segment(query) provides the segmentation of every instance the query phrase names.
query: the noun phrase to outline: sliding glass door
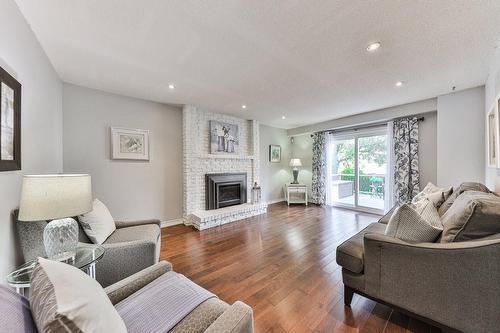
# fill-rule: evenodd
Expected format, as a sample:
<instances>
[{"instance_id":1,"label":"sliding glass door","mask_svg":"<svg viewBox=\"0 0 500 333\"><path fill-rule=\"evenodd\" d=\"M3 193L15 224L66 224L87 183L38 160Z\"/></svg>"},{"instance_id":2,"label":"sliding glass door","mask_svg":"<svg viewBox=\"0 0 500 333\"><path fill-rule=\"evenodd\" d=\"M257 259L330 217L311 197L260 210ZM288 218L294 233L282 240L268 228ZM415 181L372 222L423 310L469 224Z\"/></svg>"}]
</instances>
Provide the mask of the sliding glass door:
<instances>
[{"instance_id":1,"label":"sliding glass door","mask_svg":"<svg viewBox=\"0 0 500 333\"><path fill-rule=\"evenodd\" d=\"M332 205L379 213L384 211L385 188L387 176L387 135L385 127L334 135L329 147L329 160L331 164L330 199Z\"/></svg>"}]
</instances>

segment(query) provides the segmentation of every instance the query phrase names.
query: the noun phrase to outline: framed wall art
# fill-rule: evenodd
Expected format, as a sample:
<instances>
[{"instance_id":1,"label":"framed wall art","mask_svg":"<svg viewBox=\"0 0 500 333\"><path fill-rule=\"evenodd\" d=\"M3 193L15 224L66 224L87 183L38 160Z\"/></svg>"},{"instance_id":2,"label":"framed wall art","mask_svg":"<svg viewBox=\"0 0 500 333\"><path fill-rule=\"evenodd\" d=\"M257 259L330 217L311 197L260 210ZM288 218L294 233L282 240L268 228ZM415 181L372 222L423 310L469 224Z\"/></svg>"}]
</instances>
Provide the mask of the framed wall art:
<instances>
[{"instance_id":1,"label":"framed wall art","mask_svg":"<svg viewBox=\"0 0 500 333\"><path fill-rule=\"evenodd\" d=\"M210 129L210 154L239 154L239 130L238 125L232 124L211 120L209 125Z\"/></svg>"},{"instance_id":2,"label":"framed wall art","mask_svg":"<svg viewBox=\"0 0 500 333\"><path fill-rule=\"evenodd\" d=\"M149 161L150 157L149 138L149 131L141 129L134 129L115 127L111 127L111 137L112 159L125 160L136 160Z\"/></svg>"},{"instance_id":3,"label":"framed wall art","mask_svg":"<svg viewBox=\"0 0 500 333\"><path fill-rule=\"evenodd\" d=\"M498 159L498 115L497 108L496 104L495 107L488 113L487 118L487 136L488 140L487 144L488 148L488 167L497 167Z\"/></svg>"},{"instance_id":4,"label":"framed wall art","mask_svg":"<svg viewBox=\"0 0 500 333\"><path fill-rule=\"evenodd\" d=\"M13 77L2 68L0 66L0 171L4 171L21 170L21 84Z\"/></svg>"},{"instance_id":5,"label":"framed wall art","mask_svg":"<svg viewBox=\"0 0 500 333\"><path fill-rule=\"evenodd\" d=\"M281 162L281 146L279 145L269 145L269 161L272 162L276 163Z\"/></svg>"}]
</instances>

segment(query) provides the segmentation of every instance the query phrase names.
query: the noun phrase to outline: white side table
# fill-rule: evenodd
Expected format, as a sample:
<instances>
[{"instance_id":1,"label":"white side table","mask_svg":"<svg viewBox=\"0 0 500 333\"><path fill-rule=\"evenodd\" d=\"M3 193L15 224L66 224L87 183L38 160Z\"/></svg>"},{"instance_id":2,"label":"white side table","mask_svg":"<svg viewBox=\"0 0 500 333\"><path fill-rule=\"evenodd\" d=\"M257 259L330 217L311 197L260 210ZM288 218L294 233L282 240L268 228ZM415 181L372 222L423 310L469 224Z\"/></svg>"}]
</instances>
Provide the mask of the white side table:
<instances>
[{"instance_id":1,"label":"white side table","mask_svg":"<svg viewBox=\"0 0 500 333\"><path fill-rule=\"evenodd\" d=\"M285 187L285 198L287 202L287 205L298 203L296 204L304 204L307 206L308 204L307 185L303 184L286 184Z\"/></svg>"}]
</instances>

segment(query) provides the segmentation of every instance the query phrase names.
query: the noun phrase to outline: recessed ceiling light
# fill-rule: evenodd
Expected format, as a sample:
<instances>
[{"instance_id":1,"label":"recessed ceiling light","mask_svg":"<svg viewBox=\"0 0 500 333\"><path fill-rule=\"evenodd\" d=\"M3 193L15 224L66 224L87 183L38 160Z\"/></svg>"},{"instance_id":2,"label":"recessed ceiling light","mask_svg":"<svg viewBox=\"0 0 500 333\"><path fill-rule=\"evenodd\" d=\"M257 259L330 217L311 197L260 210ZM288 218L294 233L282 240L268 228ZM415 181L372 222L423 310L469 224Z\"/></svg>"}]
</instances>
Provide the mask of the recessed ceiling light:
<instances>
[{"instance_id":1,"label":"recessed ceiling light","mask_svg":"<svg viewBox=\"0 0 500 333\"><path fill-rule=\"evenodd\" d=\"M380 42L376 42L369 44L366 49L368 52L372 52L380 48L381 44Z\"/></svg>"},{"instance_id":2,"label":"recessed ceiling light","mask_svg":"<svg viewBox=\"0 0 500 333\"><path fill-rule=\"evenodd\" d=\"M242 109L246 109L248 107L246 105L242 105L241 107Z\"/></svg>"},{"instance_id":3,"label":"recessed ceiling light","mask_svg":"<svg viewBox=\"0 0 500 333\"><path fill-rule=\"evenodd\" d=\"M170 84L169 83L168 88L172 90L175 89L175 85L174 84Z\"/></svg>"},{"instance_id":4,"label":"recessed ceiling light","mask_svg":"<svg viewBox=\"0 0 500 333\"><path fill-rule=\"evenodd\" d=\"M283 120L287 118L283 115L281 118Z\"/></svg>"},{"instance_id":5,"label":"recessed ceiling light","mask_svg":"<svg viewBox=\"0 0 500 333\"><path fill-rule=\"evenodd\" d=\"M395 85L396 87L400 87L404 85L406 83L403 81L399 81L395 83Z\"/></svg>"}]
</instances>

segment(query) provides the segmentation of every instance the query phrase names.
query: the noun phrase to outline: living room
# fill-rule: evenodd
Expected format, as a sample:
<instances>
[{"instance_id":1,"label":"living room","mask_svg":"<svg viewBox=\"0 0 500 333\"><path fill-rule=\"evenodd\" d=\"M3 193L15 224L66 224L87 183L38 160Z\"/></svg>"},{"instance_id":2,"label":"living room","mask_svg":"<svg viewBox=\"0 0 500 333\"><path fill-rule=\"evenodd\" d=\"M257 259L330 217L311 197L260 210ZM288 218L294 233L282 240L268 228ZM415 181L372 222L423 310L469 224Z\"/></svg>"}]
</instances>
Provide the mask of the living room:
<instances>
[{"instance_id":1,"label":"living room","mask_svg":"<svg viewBox=\"0 0 500 333\"><path fill-rule=\"evenodd\" d=\"M76 331L157 332L498 332L499 287L500 219L500 139L500 3L493 1L404 1L351 2L157 1L68 1L0 0L0 25L3 38L0 48L0 238L2 246L0 293L6 315L0 322L0 332Z\"/></svg>"}]
</instances>

